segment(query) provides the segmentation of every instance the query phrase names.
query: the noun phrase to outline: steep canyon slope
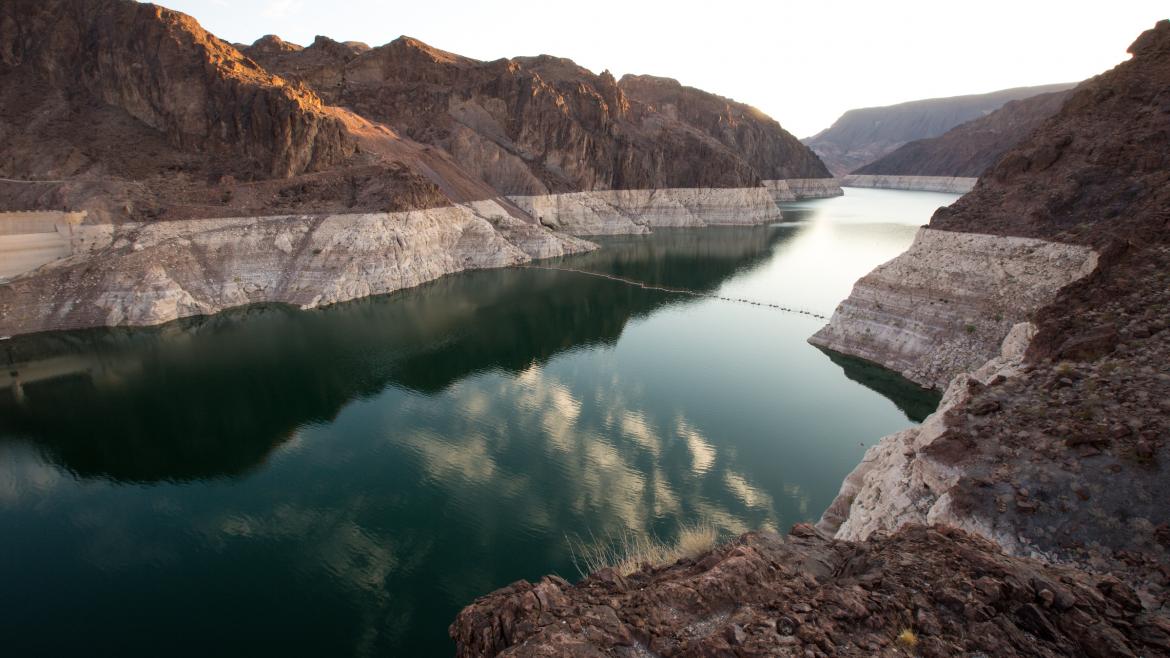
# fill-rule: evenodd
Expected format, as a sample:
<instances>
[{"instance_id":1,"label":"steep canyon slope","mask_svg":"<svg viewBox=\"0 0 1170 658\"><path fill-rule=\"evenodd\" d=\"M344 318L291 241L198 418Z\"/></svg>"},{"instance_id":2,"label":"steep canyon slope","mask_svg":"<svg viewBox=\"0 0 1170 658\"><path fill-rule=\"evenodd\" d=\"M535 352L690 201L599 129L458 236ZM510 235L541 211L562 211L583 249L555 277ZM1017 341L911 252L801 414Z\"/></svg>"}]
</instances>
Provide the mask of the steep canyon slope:
<instances>
[{"instance_id":1,"label":"steep canyon slope","mask_svg":"<svg viewBox=\"0 0 1170 658\"><path fill-rule=\"evenodd\" d=\"M410 137L448 150L464 167L486 179L505 195L528 195L592 190L715 187L757 187L762 180L828 178L829 173L816 157L774 121L754 108L662 78L627 75L619 82L607 71L598 75L565 59L545 55L483 62L439 50L407 36L375 48L339 43L322 36L305 48L268 35L243 51L270 70L308 85L329 102L354 109L358 114L399 127Z\"/></svg>"}]
</instances>

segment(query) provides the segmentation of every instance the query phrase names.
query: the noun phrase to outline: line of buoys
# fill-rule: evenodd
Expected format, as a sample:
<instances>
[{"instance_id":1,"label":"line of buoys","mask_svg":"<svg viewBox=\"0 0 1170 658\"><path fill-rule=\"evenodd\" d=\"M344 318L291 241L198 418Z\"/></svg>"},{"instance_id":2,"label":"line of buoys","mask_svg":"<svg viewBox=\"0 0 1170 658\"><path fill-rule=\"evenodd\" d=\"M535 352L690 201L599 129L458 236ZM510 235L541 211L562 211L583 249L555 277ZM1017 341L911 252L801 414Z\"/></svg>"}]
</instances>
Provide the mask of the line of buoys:
<instances>
[{"instance_id":1,"label":"line of buoys","mask_svg":"<svg viewBox=\"0 0 1170 658\"><path fill-rule=\"evenodd\" d=\"M526 265L522 267L581 274L605 279L650 290L707 298L771 308L790 313L805 315L816 319L827 320L826 316L805 310L787 307L782 305L741 298L735 298L727 297L685 289L651 285L638 281L603 273L569 268L535 265Z\"/></svg>"}]
</instances>

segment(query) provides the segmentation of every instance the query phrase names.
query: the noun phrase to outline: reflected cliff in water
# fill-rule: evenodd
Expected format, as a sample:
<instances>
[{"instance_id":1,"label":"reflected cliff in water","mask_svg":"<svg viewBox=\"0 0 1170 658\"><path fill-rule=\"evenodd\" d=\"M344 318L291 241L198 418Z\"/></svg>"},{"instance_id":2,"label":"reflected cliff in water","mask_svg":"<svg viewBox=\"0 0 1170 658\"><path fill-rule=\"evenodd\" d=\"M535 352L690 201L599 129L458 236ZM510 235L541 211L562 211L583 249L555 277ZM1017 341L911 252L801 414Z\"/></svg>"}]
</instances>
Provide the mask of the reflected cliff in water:
<instances>
[{"instance_id":1,"label":"reflected cliff in water","mask_svg":"<svg viewBox=\"0 0 1170 658\"><path fill-rule=\"evenodd\" d=\"M923 388L893 371L876 364L831 350L818 348L835 364L841 367L845 376L888 398L911 420L920 423L936 410L943 394L937 390Z\"/></svg>"},{"instance_id":2,"label":"reflected cliff in water","mask_svg":"<svg viewBox=\"0 0 1170 658\"><path fill-rule=\"evenodd\" d=\"M139 482L229 476L247 472L302 425L330 421L347 402L395 386L433 394L474 373L496 369L518 373L567 349L615 342L629 321L662 306L693 300L569 272L530 269L467 272L389 296L360 300L309 313L286 307L254 307L142 329L117 328L24 337L1 343L0 408L0 440L31 439L52 459L78 475ZM669 231L647 238L610 239L603 250L570 259L543 262L704 291L712 290L734 273L764 260L791 232L781 228L757 227L716 231Z\"/></svg>"}]
</instances>

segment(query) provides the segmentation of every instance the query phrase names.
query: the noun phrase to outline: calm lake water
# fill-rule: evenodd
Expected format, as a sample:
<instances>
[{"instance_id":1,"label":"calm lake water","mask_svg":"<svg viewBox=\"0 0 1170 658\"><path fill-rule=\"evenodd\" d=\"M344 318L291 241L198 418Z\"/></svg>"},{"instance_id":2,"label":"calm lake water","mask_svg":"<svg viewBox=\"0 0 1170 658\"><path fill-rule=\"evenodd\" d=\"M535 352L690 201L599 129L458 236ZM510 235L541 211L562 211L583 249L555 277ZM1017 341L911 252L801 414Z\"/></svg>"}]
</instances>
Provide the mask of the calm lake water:
<instances>
[{"instance_id":1,"label":"calm lake water","mask_svg":"<svg viewBox=\"0 0 1170 658\"><path fill-rule=\"evenodd\" d=\"M307 313L283 308L252 308L150 329L75 331L0 342L0 347L0 601L0 651L9 656L350 656L451 655L446 628L460 607L495 588L552 572L577 579L566 537L605 537L628 531L670 538L680 523L708 519L729 534L817 519L868 445L930 413L938 400L888 372L828 356L804 342L823 321L766 307L666 293L572 272L512 268L455 275L410 291ZM830 313L860 275L903 250L936 207L954 201L952 195L849 189L846 197L791 204L781 225L752 228L661 231L653 236L604 239L601 252L542 264L613 274L628 279Z\"/></svg>"}]
</instances>

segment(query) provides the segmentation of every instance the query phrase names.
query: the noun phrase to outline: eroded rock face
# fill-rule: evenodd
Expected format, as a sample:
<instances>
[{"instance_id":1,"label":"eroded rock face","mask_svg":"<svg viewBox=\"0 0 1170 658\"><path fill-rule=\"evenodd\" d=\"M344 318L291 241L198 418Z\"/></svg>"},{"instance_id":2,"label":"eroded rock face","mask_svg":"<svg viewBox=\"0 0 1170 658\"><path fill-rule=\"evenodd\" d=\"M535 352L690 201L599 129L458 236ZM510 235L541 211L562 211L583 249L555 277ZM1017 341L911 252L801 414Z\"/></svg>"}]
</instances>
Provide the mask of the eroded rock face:
<instances>
[{"instance_id":1,"label":"eroded rock face","mask_svg":"<svg viewBox=\"0 0 1170 658\"><path fill-rule=\"evenodd\" d=\"M464 168L483 178L503 194L526 196L591 190L717 187L757 187L761 180L830 177L816 156L774 121L754 108L661 78L628 75L618 82L607 71L598 76L566 59L545 56L483 62L438 50L408 36L365 52L319 37L311 46L297 50L262 41L245 51L267 68L310 86L329 102L352 108L363 116L395 126L414 139L447 149Z\"/></svg>"},{"instance_id":2,"label":"eroded rock face","mask_svg":"<svg viewBox=\"0 0 1170 658\"><path fill-rule=\"evenodd\" d=\"M722 226L763 224L780 220L782 215L772 193L763 187L722 189L716 188L646 190L616 190L533 196L514 196L509 198L544 226L575 235L635 234L650 232L653 228Z\"/></svg>"},{"instance_id":3,"label":"eroded rock face","mask_svg":"<svg viewBox=\"0 0 1170 658\"><path fill-rule=\"evenodd\" d=\"M863 175L851 174L840 178L842 186L852 187L920 191L960 194L964 194L972 190L976 182L977 178L959 177L906 175Z\"/></svg>"},{"instance_id":4,"label":"eroded rock face","mask_svg":"<svg viewBox=\"0 0 1170 658\"><path fill-rule=\"evenodd\" d=\"M273 75L178 12L129 0L80 2L15 0L0 7L0 177L17 181L0 181L0 208L7 210L86 210L95 221L179 219L305 212L391 211L434 207L498 196L490 186L457 166L448 154L402 137L392 129L326 103L308 88Z\"/></svg>"},{"instance_id":5,"label":"eroded rock face","mask_svg":"<svg viewBox=\"0 0 1170 658\"><path fill-rule=\"evenodd\" d=\"M1029 239L922 229L906 253L880 266L857 282L849 297L837 308L828 325L809 338L812 344L883 365L926 387L944 389L957 374L977 368L997 354L1010 329L1053 301L1061 287L1090 274L1097 265L1097 254L1087 247Z\"/></svg>"},{"instance_id":6,"label":"eroded rock face","mask_svg":"<svg viewBox=\"0 0 1170 658\"><path fill-rule=\"evenodd\" d=\"M461 270L522 264L536 257L549 257L593 249L592 244L517 220L497 204L485 202L481 204L396 213L236 218L108 225L84 225L75 229L74 255L18 277L0 287L0 335L107 325L152 325L188 316L211 314L230 307L261 302L276 302L311 308L410 287Z\"/></svg>"},{"instance_id":7,"label":"eroded rock face","mask_svg":"<svg viewBox=\"0 0 1170 658\"><path fill-rule=\"evenodd\" d=\"M808 526L796 526L788 537L752 532L695 559L643 570L625 578L606 570L573 585L553 575L535 584L519 581L465 607L450 628L460 658L503 656L906 656L992 655L997 656L1116 656L1161 655L1170 650L1170 622L1164 613L1142 611L1133 591L1120 582L1001 553L994 544L952 528L909 526L890 536L859 542L830 541ZM909 629L916 635L913 646L896 638Z\"/></svg>"},{"instance_id":8,"label":"eroded rock face","mask_svg":"<svg viewBox=\"0 0 1170 658\"><path fill-rule=\"evenodd\" d=\"M168 143L182 150L216 151L243 159L263 175L284 176L336 166L352 156L358 144L339 117L327 112L321 100L307 89L289 84L265 71L202 28L190 17L161 7L120 0L101 0L85 2L14 0L0 7L0 30L4 35L0 58L3 74L16 73L43 76L54 88L80 88L102 102L121 109L141 123L163 134Z\"/></svg>"}]
</instances>

